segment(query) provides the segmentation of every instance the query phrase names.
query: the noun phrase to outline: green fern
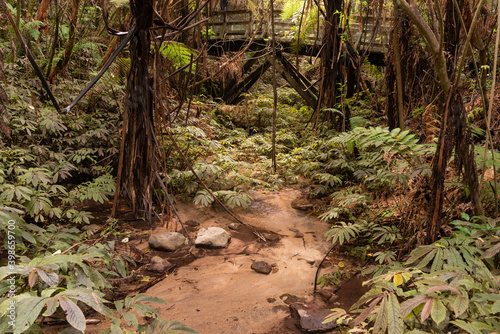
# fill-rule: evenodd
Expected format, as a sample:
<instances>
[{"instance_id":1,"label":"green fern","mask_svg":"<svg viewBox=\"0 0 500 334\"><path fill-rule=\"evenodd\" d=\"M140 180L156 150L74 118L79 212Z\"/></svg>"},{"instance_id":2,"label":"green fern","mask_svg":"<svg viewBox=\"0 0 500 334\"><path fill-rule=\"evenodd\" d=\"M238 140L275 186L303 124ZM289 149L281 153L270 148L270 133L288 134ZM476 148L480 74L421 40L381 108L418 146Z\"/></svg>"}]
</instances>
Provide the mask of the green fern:
<instances>
[{"instance_id":1,"label":"green fern","mask_svg":"<svg viewBox=\"0 0 500 334\"><path fill-rule=\"evenodd\" d=\"M191 66L192 73L196 72L196 64L194 63L188 66L187 65L194 59L197 57L197 52L184 44L179 42L171 41L164 41L159 50L160 54L165 58L169 60L173 63L174 67L179 68L187 66L184 71L189 72Z\"/></svg>"},{"instance_id":2,"label":"green fern","mask_svg":"<svg viewBox=\"0 0 500 334\"><path fill-rule=\"evenodd\" d=\"M342 245L346 242L348 242L352 239L356 238L360 233L361 227L359 224L353 223L346 224L345 222L339 222L334 226L325 234L326 239L331 241L333 245L337 244Z\"/></svg>"}]
</instances>

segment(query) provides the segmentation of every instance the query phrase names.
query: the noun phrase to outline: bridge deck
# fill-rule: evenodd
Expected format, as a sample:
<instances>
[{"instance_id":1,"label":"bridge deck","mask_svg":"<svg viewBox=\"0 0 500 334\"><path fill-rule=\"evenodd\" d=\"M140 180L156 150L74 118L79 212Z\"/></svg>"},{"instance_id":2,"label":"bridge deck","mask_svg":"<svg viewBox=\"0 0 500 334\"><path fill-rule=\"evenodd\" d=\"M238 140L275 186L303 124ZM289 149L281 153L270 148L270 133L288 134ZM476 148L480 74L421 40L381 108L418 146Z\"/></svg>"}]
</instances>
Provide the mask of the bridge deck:
<instances>
[{"instance_id":1,"label":"bridge deck","mask_svg":"<svg viewBox=\"0 0 500 334\"><path fill-rule=\"evenodd\" d=\"M251 11L247 10L228 10L224 11L216 11L209 20L207 25L208 37L209 41L213 42L220 41L236 43L243 41L247 41L253 36L254 42L263 42L269 39L271 35L271 27L269 18L265 18L258 21ZM363 17L359 15L350 15L351 20L347 33L350 34L350 39L359 51L365 51L385 54L388 48L390 26L387 17L381 17L374 37L373 32L377 19L373 17ZM275 34L278 41L283 44L290 44L294 42L294 37L296 33L295 25L291 19L282 20L281 15L281 10L276 10L273 12L275 27ZM317 34L310 34L300 43L309 46L309 50L318 50L322 43L322 32Z\"/></svg>"}]
</instances>

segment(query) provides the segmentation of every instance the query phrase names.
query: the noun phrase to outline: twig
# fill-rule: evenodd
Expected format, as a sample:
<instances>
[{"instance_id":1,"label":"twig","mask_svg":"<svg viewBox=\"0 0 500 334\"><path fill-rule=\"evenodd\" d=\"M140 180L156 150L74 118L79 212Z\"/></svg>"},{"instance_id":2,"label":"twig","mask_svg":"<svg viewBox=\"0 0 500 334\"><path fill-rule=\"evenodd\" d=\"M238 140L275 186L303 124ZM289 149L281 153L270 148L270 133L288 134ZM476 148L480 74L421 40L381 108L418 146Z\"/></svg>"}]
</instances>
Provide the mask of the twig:
<instances>
[{"instance_id":1,"label":"twig","mask_svg":"<svg viewBox=\"0 0 500 334\"><path fill-rule=\"evenodd\" d=\"M315 274L314 284L313 293L314 295L316 292L318 276L320 270L322 265L326 259L327 257L335 247L337 245L333 245L325 255L321 262L319 264Z\"/></svg>"}]
</instances>

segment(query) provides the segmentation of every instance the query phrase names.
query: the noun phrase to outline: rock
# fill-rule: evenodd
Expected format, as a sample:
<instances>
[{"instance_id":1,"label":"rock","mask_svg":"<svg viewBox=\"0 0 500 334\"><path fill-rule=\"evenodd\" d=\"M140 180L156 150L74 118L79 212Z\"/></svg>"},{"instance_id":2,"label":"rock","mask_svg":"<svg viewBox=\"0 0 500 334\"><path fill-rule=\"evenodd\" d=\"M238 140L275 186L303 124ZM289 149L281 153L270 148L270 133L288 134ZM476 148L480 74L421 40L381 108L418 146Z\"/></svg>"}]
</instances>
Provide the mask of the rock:
<instances>
[{"instance_id":1,"label":"rock","mask_svg":"<svg viewBox=\"0 0 500 334\"><path fill-rule=\"evenodd\" d=\"M191 219L186 221L183 223L187 226L191 226L196 227L200 226L200 223L198 221L192 220Z\"/></svg>"},{"instance_id":2,"label":"rock","mask_svg":"<svg viewBox=\"0 0 500 334\"><path fill-rule=\"evenodd\" d=\"M181 233L175 232L165 232L161 233L150 235L149 242L149 246L156 250L168 251L172 251L177 250L183 248L186 244L186 239Z\"/></svg>"},{"instance_id":3,"label":"rock","mask_svg":"<svg viewBox=\"0 0 500 334\"><path fill-rule=\"evenodd\" d=\"M265 232L261 234L267 241L271 241L272 242L281 240L279 235L274 233Z\"/></svg>"},{"instance_id":4,"label":"rock","mask_svg":"<svg viewBox=\"0 0 500 334\"><path fill-rule=\"evenodd\" d=\"M304 200L294 200L296 201L292 201L291 206L295 209L304 211L308 211L313 209L313 205L305 202Z\"/></svg>"},{"instance_id":5,"label":"rock","mask_svg":"<svg viewBox=\"0 0 500 334\"><path fill-rule=\"evenodd\" d=\"M323 308L313 304L309 305L302 303L294 303L290 305L290 310L293 317L299 320L300 327L303 332L324 332L329 331L337 327L336 321L324 324L322 323L326 316L331 315L331 310L327 308Z\"/></svg>"},{"instance_id":6,"label":"rock","mask_svg":"<svg viewBox=\"0 0 500 334\"><path fill-rule=\"evenodd\" d=\"M266 275L270 273L272 270L272 266L267 263L263 261L257 261L251 265L251 269L259 273L266 274Z\"/></svg>"},{"instance_id":7,"label":"rock","mask_svg":"<svg viewBox=\"0 0 500 334\"><path fill-rule=\"evenodd\" d=\"M304 234L300 232L298 232L293 236L296 238L303 238L304 236Z\"/></svg>"},{"instance_id":8,"label":"rock","mask_svg":"<svg viewBox=\"0 0 500 334\"><path fill-rule=\"evenodd\" d=\"M234 223L232 223L228 225L228 228L232 230L237 231L239 230L239 228L238 224Z\"/></svg>"},{"instance_id":9,"label":"rock","mask_svg":"<svg viewBox=\"0 0 500 334\"><path fill-rule=\"evenodd\" d=\"M231 237L227 231L222 228L218 227L210 227L208 228L201 228L198 233L198 235L195 241L195 246L200 246L218 248L227 248Z\"/></svg>"},{"instance_id":10,"label":"rock","mask_svg":"<svg viewBox=\"0 0 500 334\"><path fill-rule=\"evenodd\" d=\"M97 230L101 228L101 225L95 224L89 224L91 225L87 225L82 227L82 231L90 231Z\"/></svg>"},{"instance_id":11,"label":"rock","mask_svg":"<svg viewBox=\"0 0 500 334\"><path fill-rule=\"evenodd\" d=\"M167 270L171 269L174 265L167 260L162 258L158 256L156 256L152 258L151 262L148 266L147 269L154 272L161 273L165 272Z\"/></svg>"}]
</instances>

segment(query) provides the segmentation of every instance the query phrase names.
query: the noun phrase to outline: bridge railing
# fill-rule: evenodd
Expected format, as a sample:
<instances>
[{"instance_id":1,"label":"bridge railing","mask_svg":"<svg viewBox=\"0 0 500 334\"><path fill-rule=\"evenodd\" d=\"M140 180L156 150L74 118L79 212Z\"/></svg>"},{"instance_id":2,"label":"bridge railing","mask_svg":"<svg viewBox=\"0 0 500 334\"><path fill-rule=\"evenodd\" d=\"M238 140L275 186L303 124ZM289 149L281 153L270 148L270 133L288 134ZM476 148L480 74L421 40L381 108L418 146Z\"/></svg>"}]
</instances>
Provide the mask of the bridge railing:
<instances>
[{"instance_id":1,"label":"bridge railing","mask_svg":"<svg viewBox=\"0 0 500 334\"><path fill-rule=\"evenodd\" d=\"M258 18L252 11L244 10L235 10L215 11L207 23L208 34L208 38L212 40L246 40L254 36L255 41L270 38L271 34L270 16L262 14ZM388 17L385 14L378 19L372 16L362 16L358 14L351 14L349 18L349 24L352 40L359 50L363 50L369 47L374 51L385 53L387 50L389 42L390 22ZM275 33L278 40L284 42L292 42L296 33L296 24L290 19L283 20L281 16L281 10L275 10L273 14L275 26ZM320 31L318 35L314 34L310 34L302 42L310 45L315 44L322 45L322 32ZM375 25L377 25L376 35L372 38Z\"/></svg>"}]
</instances>

